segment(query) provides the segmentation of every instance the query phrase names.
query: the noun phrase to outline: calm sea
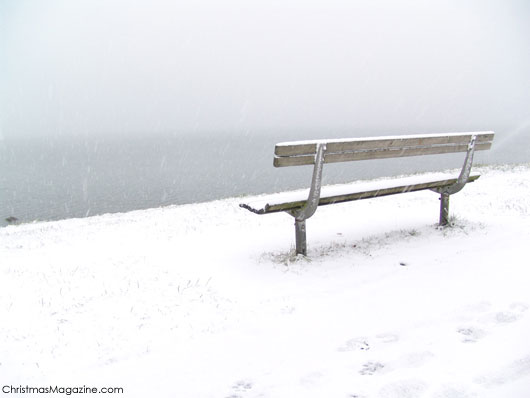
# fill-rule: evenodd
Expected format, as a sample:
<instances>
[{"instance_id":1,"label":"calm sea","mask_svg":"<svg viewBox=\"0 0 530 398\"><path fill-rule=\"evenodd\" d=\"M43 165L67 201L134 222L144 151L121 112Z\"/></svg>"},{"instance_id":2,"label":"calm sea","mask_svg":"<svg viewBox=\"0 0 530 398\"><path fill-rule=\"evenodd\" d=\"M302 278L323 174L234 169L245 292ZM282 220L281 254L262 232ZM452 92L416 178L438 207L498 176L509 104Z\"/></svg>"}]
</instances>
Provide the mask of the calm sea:
<instances>
[{"instance_id":1,"label":"calm sea","mask_svg":"<svg viewBox=\"0 0 530 398\"><path fill-rule=\"evenodd\" d=\"M81 136L6 138L0 141L0 225L6 225L6 217L15 217L21 222L82 217L112 212L121 212L177 204L200 202L252 194L269 193L308 186L313 168L306 166L291 168L274 168L272 164L274 143L298 139L321 138L316 134L287 134L235 135L221 134L205 136L169 134L154 135L110 136ZM324 169L324 183L334 183L443 168L459 167L465 154L458 154L382 161L369 161L326 165ZM504 146L505 150L476 153L476 163L498 163L530 161L527 143L522 147L515 145ZM345 134L334 134L339 137Z\"/></svg>"}]
</instances>

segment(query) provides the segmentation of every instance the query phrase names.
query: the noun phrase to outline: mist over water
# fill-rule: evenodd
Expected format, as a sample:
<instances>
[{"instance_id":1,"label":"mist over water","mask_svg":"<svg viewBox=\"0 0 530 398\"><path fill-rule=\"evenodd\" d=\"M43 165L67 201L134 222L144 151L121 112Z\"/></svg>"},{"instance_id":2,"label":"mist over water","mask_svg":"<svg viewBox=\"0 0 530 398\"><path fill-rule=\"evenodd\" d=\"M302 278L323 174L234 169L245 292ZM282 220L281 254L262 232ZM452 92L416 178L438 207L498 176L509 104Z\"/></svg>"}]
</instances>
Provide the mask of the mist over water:
<instances>
[{"instance_id":1,"label":"mist over water","mask_svg":"<svg viewBox=\"0 0 530 398\"><path fill-rule=\"evenodd\" d=\"M307 186L312 168L273 169L273 149L276 142L304 139L494 130L497 134L491 151L476 154L478 163L513 163L530 161L530 9L528 1L352 1L212 1L114 0L47 1L5 0L0 3L0 225L12 215L22 221L57 219L200 201L247 194L264 193ZM325 166L324 179L329 183L448 167L459 167L464 157L459 155Z\"/></svg>"},{"instance_id":2,"label":"mist over water","mask_svg":"<svg viewBox=\"0 0 530 398\"><path fill-rule=\"evenodd\" d=\"M272 164L274 143L299 138L322 138L313 134L300 137L298 133L281 133L251 137L220 134L208 138L189 135L161 134L155 136L133 135L126 140L115 137L77 136L49 138L39 137L24 140L4 141L0 146L0 181L2 225L6 225L5 218L15 215L22 223L37 220L52 220L142 209L169 205L199 202L244 195L276 192L288 189L308 188L313 167L274 168ZM324 183L338 183L383 176L460 167L466 154L353 162L346 164L326 164L324 170ZM476 152L475 163L506 163L529 160L527 151L510 145L511 151ZM342 134L330 134L327 138L345 136Z\"/></svg>"}]
</instances>

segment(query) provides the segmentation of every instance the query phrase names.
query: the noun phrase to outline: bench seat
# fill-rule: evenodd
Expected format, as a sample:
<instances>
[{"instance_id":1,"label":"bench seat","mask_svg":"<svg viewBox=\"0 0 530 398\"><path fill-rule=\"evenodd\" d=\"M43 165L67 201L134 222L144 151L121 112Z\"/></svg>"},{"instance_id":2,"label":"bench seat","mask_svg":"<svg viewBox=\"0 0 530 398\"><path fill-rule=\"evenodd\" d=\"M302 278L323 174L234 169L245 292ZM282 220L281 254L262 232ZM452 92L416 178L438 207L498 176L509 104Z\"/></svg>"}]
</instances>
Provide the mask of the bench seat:
<instances>
[{"instance_id":1,"label":"bench seat","mask_svg":"<svg viewBox=\"0 0 530 398\"><path fill-rule=\"evenodd\" d=\"M322 187L321 193L319 201L319 206L324 205L371 198L448 186L456 183L457 179L453 174L437 172L439 173L429 173L411 176L371 181L358 182L326 186ZM280 193L259 197L255 200L245 203L240 204L241 207L257 214L265 214L301 208L307 201L308 193L309 189L301 190ZM469 177L468 183L474 181L481 176L476 173L472 173Z\"/></svg>"}]
</instances>

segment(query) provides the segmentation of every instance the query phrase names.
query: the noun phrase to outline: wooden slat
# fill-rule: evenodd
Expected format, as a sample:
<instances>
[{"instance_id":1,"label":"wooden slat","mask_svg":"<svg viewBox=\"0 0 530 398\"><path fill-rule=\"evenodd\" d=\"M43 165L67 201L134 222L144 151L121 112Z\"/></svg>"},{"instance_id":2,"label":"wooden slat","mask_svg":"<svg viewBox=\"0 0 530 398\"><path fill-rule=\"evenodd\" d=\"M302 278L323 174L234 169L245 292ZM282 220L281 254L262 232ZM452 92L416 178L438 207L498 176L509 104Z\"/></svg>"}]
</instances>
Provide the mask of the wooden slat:
<instances>
[{"instance_id":1,"label":"wooden slat","mask_svg":"<svg viewBox=\"0 0 530 398\"><path fill-rule=\"evenodd\" d=\"M401 185L363 192L355 192L347 194L320 197L319 206L331 204L379 197L408 192L412 192L442 187L454 184L458 180L455 178L409 185ZM306 200L295 201L271 205L267 205L263 208L256 209L249 204L240 204L240 206L249 210L257 214L265 214L291 210L300 208L305 204ZM479 175L473 175L469 177L468 182L473 182L481 176Z\"/></svg>"},{"instance_id":2,"label":"wooden slat","mask_svg":"<svg viewBox=\"0 0 530 398\"><path fill-rule=\"evenodd\" d=\"M372 150L355 152L331 153L326 153L324 159L324 163L333 163L349 161L354 161L374 159L393 158L437 154L461 152L466 152L469 144L465 144L446 146L420 147L413 148L397 149ZM315 155L309 155L305 156L279 157L274 157L274 167L282 167L314 164ZM486 150L491 148L492 142L480 143L475 145L475 150Z\"/></svg>"},{"instance_id":3,"label":"wooden slat","mask_svg":"<svg viewBox=\"0 0 530 398\"><path fill-rule=\"evenodd\" d=\"M275 156L294 156L307 155L316 153L316 144L325 142L327 146L327 153L364 150L384 149L423 146L460 144L469 143L473 133L453 133L441 135L439 134L431 135L399 136L393 136L378 138L362 138L339 140L322 140L285 143L276 144L275 151ZM477 133L477 143L489 142L493 140L494 133L490 132Z\"/></svg>"}]
</instances>

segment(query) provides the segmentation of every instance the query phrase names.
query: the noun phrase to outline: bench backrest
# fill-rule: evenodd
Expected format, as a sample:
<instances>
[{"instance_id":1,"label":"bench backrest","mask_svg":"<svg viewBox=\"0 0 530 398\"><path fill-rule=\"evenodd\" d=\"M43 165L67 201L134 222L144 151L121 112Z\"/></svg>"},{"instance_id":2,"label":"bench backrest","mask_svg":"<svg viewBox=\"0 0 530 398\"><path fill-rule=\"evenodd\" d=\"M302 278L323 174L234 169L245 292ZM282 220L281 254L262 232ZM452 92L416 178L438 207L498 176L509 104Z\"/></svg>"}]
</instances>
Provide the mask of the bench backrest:
<instances>
[{"instance_id":1,"label":"bench backrest","mask_svg":"<svg viewBox=\"0 0 530 398\"><path fill-rule=\"evenodd\" d=\"M472 137L476 135L475 150L486 150L491 148L494 132L487 132L474 132L420 135L409 135L366 138L319 140L278 143L275 148L274 167L281 167L314 164L317 144L326 143L324 163L330 163L363 160L450 153L459 152L466 152Z\"/></svg>"}]
</instances>

